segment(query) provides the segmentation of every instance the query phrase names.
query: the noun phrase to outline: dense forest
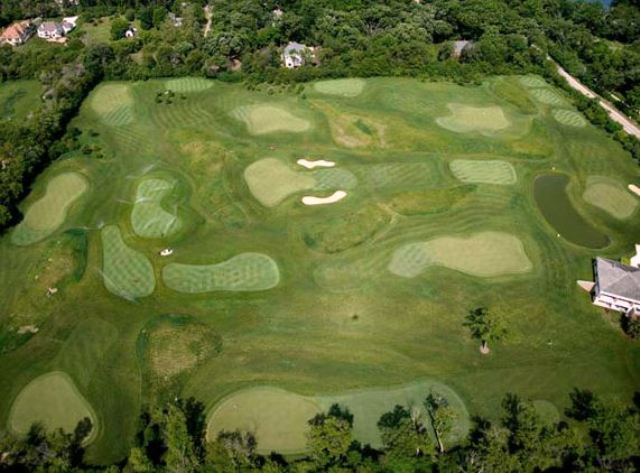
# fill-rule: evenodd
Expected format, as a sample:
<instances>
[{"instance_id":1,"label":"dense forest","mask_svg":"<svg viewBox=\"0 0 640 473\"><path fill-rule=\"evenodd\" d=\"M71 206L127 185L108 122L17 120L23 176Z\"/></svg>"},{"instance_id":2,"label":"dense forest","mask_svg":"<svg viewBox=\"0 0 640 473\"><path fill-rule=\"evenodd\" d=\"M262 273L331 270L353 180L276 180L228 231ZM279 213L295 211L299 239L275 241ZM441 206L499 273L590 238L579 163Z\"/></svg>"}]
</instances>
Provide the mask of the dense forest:
<instances>
[{"instance_id":1,"label":"dense forest","mask_svg":"<svg viewBox=\"0 0 640 473\"><path fill-rule=\"evenodd\" d=\"M307 435L307 455L287 459L275 452L265 456L257 453L258 444L251 432L221 431L216 438L207 440L203 405L193 399L179 400L146 411L140 416L135 445L127 458L117 465L95 467L84 465L82 441L92 428L88 419L79 423L74 433L48 432L36 424L25 438L16 438L8 434L0 434L0 471L29 472L33 471L68 472L94 471L138 473L163 472L187 473L192 472L228 473L251 472L283 473L288 472L376 473L441 472L495 473L556 472L631 472L640 469L640 414L637 398L634 406L605 402L589 391L575 390L571 395L571 407L567 409L565 420L551 421L543 419L532 404L510 394L502 402L503 416L496 424L476 416L467 439L461 444L450 445L446 439L455 419L445 400L433 393L426 396L422 410L398 405L382 416L377 423L383 445L383 449L374 449L353 439L354 416L338 404L309 420Z\"/></svg>"}]
</instances>

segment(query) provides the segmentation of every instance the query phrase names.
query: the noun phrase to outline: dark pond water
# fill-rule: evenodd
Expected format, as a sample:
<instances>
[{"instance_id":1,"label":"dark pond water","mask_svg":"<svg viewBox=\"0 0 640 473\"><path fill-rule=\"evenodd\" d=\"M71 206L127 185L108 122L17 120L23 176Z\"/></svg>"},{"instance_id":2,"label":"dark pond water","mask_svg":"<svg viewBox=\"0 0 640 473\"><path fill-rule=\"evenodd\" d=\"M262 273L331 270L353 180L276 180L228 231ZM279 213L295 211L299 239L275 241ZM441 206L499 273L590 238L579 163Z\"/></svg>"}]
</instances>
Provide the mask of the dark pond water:
<instances>
[{"instance_id":1,"label":"dark pond water","mask_svg":"<svg viewBox=\"0 0 640 473\"><path fill-rule=\"evenodd\" d=\"M539 209L547 221L565 239L578 245L593 248L602 248L609 243L608 237L597 230L578 213L572 204L566 191L569 180L568 176L561 174L551 174L537 177L534 183L534 197Z\"/></svg>"}]
</instances>

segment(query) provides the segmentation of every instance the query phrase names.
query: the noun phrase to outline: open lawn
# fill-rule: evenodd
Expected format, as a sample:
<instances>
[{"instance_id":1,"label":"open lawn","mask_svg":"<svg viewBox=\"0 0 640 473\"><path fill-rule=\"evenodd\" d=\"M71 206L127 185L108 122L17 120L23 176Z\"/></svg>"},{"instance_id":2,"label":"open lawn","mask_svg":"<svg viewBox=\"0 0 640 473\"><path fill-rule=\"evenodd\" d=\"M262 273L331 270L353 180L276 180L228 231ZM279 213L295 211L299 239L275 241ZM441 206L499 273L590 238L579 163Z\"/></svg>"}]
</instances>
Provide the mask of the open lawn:
<instances>
[{"instance_id":1,"label":"open lawn","mask_svg":"<svg viewBox=\"0 0 640 473\"><path fill-rule=\"evenodd\" d=\"M14 81L0 82L0 121L5 120L24 120L41 106L41 100L42 86L39 81L33 80Z\"/></svg>"},{"instance_id":2,"label":"open lawn","mask_svg":"<svg viewBox=\"0 0 640 473\"><path fill-rule=\"evenodd\" d=\"M257 434L260 451L302 452L307 419L338 401L354 413L356 437L377 446L377 419L396 402L418 406L433 389L446 396L459 414L452 442L467 432L470 414L498 418L502 396L512 392L532 401L545 418L561 418L573 387L592 389L605 397L629 399L640 387L640 346L623 337L615 319L594 308L575 280L592 278L591 259L598 255L615 258L628 254L640 233L636 199L624 187L640 179L640 172L622 148L572 110L568 98L538 77L496 77L474 87L397 78L380 78L308 84L303 94L249 90L242 85L188 78L100 84L87 99L73 125L83 131L80 140L101 147L103 158L76 154L57 161L38 178L22 207L26 219L0 240L0 423L22 431L37 417L68 427L88 412L97 426L86 453L89 463L121 460L134 440L140 408L152 402L192 396L205 403L210 436L220 428L247 428ZM509 336L483 357L463 324L466 313L481 305L503 318ZM302 204L303 196L329 197L339 190L347 194L339 202L310 206ZM298 160L334 162L332 167L307 169ZM158 93L169 88L177 93L173 100L155 101ZM24 230L45 231L24 244ZM59 186L60 176L72 176L72 185Z\"/></svg>"}]
</instances>

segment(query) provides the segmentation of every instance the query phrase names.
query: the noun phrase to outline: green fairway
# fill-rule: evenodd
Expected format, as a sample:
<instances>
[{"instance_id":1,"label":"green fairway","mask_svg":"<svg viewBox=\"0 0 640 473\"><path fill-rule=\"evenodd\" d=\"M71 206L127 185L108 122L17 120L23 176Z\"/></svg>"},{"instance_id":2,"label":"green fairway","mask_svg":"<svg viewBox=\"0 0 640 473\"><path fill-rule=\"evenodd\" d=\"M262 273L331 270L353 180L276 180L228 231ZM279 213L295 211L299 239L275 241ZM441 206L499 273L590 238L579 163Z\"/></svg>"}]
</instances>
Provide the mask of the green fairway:
<instances>
[{"instance_id":1,"label":"green fairway","mask_svg":"<svg viewBox=\"0 0 640 473\"><path fill-rule=\"evenodd\" d=\"M575 281L591 279L593 257L628 257L639 235L638 200L625 187L640 180L640 170L620 145L582 119L565 94L536 76L500 76L469 86L404 78L366 78L304 84L304 90L193 78L166 78L99 84L68 127L80 129L79 144L100 147L103 159L75 151L61 156L39 177L21 205L25 220L0 238L0 424L11 426L17 412L29 412L47 401L24 403L28 385L44 373L65 372L73 383L64 388L70 414L77 411L79 392L99 430L87 448L87 463L97 465L125 458L134 442L141 407L193 396L205 405L210 437L220 428L248 428L257 433L259 451L302 452L307 419L338 401L353 411L356 438L378 446L377 419L396 402L417 407L432 388L443 394L460 414L450 443L468 431L470 414L498 421L505 393L516 393L548 418L562 418L573 388L589 389L606 398L631 398L640 388L640 346L622 337L617 320L594 307ZM485 306L505 323L509 335L483 357L463 321L470 310ZM340 202L305 206L303 197L325 198L340 190L346 194ZM175 94L170 104L157 96L170 88ZM298 163L322 162L331 166L308 168ZM34 416L20 414L22 429Z\"/></svg>"},{"instance_id":2,"label":"green fairway","mask_svg":"<svg viewBox=\"0 0 640 473\"><path fill-rule=\"evenodd\" d=\"M41 106L41 92L42 86L39 81L33 80L22 80L18 81L12 81L0 82L0 120L24 120Z\"/></svg>"},{"instance_id":3,"label":"green fairway","mask_svg":"<svg viewBox=\"0 0 640 473\"><path fill-rule=\"evenodd\" d=\"M43 375L35 379L22 390L14 402L10 412L9 425L13 431L25 435L34 422L40 422L49 430L54 430L60 428L69 433L73 432L78 422L88 417L94 425L93 432L98 431L95 425L96 419L91 407L79 392L71 379L66 373L55 371Z\"/></svg>"},{"instance_id":4,"label":"green fairway","mask_svg":"<svg viewBox=\"0 0 640 473\"><path fill-rule=\"evenodd\" d=\"M88 189L88 183L83 175L75 172L68 172L56 176L48 182L45 193L41 198L29 206L21 223L17 226L12 235L12 241L18 245L29 245L47 237L58 229L64 223L69 207Z\"/></svg>"}]
</instances>

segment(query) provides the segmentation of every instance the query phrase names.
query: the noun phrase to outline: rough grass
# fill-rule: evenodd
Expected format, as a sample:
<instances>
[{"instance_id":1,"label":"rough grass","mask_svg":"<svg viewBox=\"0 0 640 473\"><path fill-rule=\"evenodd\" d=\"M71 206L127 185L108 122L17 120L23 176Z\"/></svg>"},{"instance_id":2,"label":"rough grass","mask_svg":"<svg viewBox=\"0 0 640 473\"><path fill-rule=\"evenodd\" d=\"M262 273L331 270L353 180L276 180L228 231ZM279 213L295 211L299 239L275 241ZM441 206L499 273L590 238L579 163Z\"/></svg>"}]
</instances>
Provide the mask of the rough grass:
<instances>
[{"instance_id":1,"label":"rough grass","mask_svg":"<svg viewBox=\"0 0 640 473\"><path fill-rule=\"evenodd\" d=\"M407 278L412 278L418 276L431 266L443 266L461 272L480 277L494 277L527 272L532 269L532 264L528 257L520 240L512 235L504 233L487 231L476 233L467 237L457 237L451 236L435 238L426 242L406 244L395 251L388 268L393 274Z\"/></svg>"},{"instance_id":2,"label":"rough grass","mask_svg":"<svg viewBox=\"0 0 640 473\"><path fill-rule=\"evenodd\" d=\"M41 94L42 86L39 81L33 80L21 80L19 81L7 81L0 83L0 120L23 120L27 118L42 105Z\"/></svg>"},{"instance_id":3,"label":"rough grass","mask_svg":"<svg viewBox=\"0 0 640 473\"><path fill-rule=\"evenodd\" d=\"M116 127L127 125L133 121L133 98L130 86L126 84L114 83L103 85L97 88L90 98L92 108L99 116L102 121L107 125Z\"/></svg>"},{"instance_id":4,"label":"rough grass","mask_svg":"<svg viewBox=\"0 0 640 473\"><path fill-rule=\"evenodd\" d=\"M450 163L450 168L455 177L464 183L470 184L514 185L517 181L517 175L515 169L509 162L500 160L472 160L456 159Z\"/></svg>"},{"instance_id":5,"label":"rough grass","mask_svg":"<svg viewBox=\"0 0 640 473\"><path fill-rule=\"evenodd\" d=\"M292 194L313 188L316 182L312 175L306 173L294 171L283 162L274 158L268 158L257 161L248 166L244 172L244 177L249 189L255 198L262 204L267 207L273 207L279 204Z\"/></svg>"},{"instance_id":6,"label":"rough grass","mask_svg":"<svg viewBox=\"0 0 640 473\"><path fill-rule=\"evenodd\" d=\"M451 113L449 116L436 118L436 123L442 127L457 133L494 133L505 129L509 127L510 123L500 106L491 106L481 107L473 106L457 103L449 103L448 107Z\"/></svg>"},{"instance_id":7,"label":"rough grass","mask_svg":"<svg viewBox=\"0 0 640 473\"><path fill-rule=\"evenodd\" d=\"M233 111L232 116L239 120L244 121L250 134L256 135L260 135L278 132L300 133L311 129L311 124L308 120L298 117L285 109L274 105L261 104L259 105L250 105L239 107Z\"/></svg>"},{"instance_id":8,"label":"rough grass","mask_svg":"<svg viewBox=\"0 0 640 473\"><path fill-rule=\"evenodd\" d=\"M105 287L111 292L126 299L133 299L150 295L155 287L155 278L153 268L148 258L143 254L127 246L122 239L119 228L113 224L103 228L101 232L103 251L103 277Z\"/></svg>"},{"instance_id":9,"label":"rough grass","mask_svg":"<svg viewBox=\"0 0 640 473\"><path fill-rule=\"evenodd\" d=\"M567 126L584 128L587 124L587 122L585 119L580 113L570 110L554 110L552 113L554 118L560 123Z\"/></svg>"},{"instance_id":10,"label":"rough grass","mask_svg":"<svg viewBox=\"0 0 640 473\"><path fill-rule=\"evenodd\" d=\"M171 79L166 81L166 88L177 93L194 93L201 92L210 88L213 86L213 81L202 78L192 77L188 77L186 78L181 78Z\"/></svg>"},{"instance_id":11,"label":"rough grass","mask_svg":"<svg viewBox=\"0 0 640 473\"><path fill-rule=\"evenodd\" d=\"M40 422L49 430L60 428L69 433L73 433L77 423L86 417L90 418L94 426L93 432L97 431L96 424L96 417L93 413L92 408L77 389L72 380L67 374L59 371L53 371L45 374L35 379L25 386L13 403L10 415L9 425L14 432L21 434L26 434L33 423Z\"/></svg>"},{"instance_id":12,"label":"rough grass","mask_svg":"<svg viewBox=\"0 0 640 473\"><path fill-rule=\"evenodd\" d=\"M175 185L167 180L156 178L150 178L142 181L138 186L131 215L131 222L134 232L140 236L146 238L162 238L172 235L180 229L181 223L177 215L177 210L175 207L171 213L164 209L162 204L165 197L170 194Z\"/></svg>"},{"instance_id":13,"label":"rough grass","mask_svg":"<svg viewBox=\"0 0 640 473\"><path fill-rule=\"evenodd\" d=\"M197 293L217 291L260 291L270 289L276 286L279 282L280 277L277 263L267 255L256 253L243 253L220 263L208 265L196 265L172 263L163 268L163 280L167 286L179 292L192 293Z\"/></svg>"},{"instance_id":14,"label":"rough grass","mask_svg":"<svg viewBox=\"0 0 640 473\"><path fill-rule=\"evenodd\" d=\"M389 207L394 211L400 214L408 216L442 212L453 209L457 205L463 203L469 195L475 188L471 185L459 186L452 188L448 188L432 189L428 191L401 192L392 196L388 202Z\"/></svg>"},{"instance_id":15,"label":"rough grass","mask_svg":"<svg viewBox=\"0 0 640 473\"><path fill-rule=\"evenodd\" d=\"M614 179L600 176L590 176L587 180L587 185L583 195L584 200L593 205L601 209L618 219L627 219L638 209L638 199L633 195L618 181Z\"/></svg>"},{"instance_id":16,"label":"rough grass","mask_svg":"<svg viewBox=\"0 0 640 473\"><path fill-rule=\"evenodd\" d=\"M355 97L361 94L366 84L365 80L359 79L355 79L340 79L316 82L314 85L315 91L325 94L346 97Z\"/></svg>"},{"instance_id":17,"label":"rough grass","mask_svg":"<svg viewBox=\"0 0 640 473\"><path fill-rule=\"evenodd\" d=\"M385 126L377 121L363 115L339 111L327 103L322 101L317 100L312 102L315 107L324 113L327 117L332 135L335 143L346 148L360 148L373 146L378 147L383 147L387 144L384 137L385 131Z\"/></svg>"},{"instance_id":18,"label":"rough grass","mask_svg":"<svg viewBox=\"0 0 640 473\"><path fill-rule=\"evenodd\" d=\"M48 182L44 195L27 209L24 219L13 232L12 241L19 245L29 245L45 238L57 230L64 223L69 207L88 189L88 183L84 175L74 172L67 172L56 176Z\"/></svg>"}]
</instances>

